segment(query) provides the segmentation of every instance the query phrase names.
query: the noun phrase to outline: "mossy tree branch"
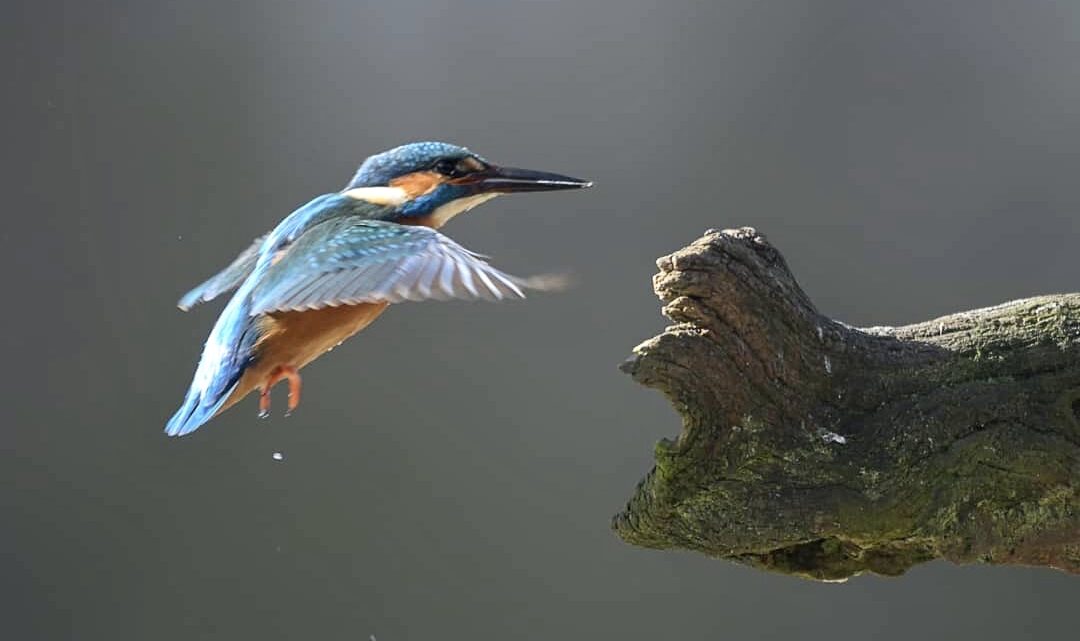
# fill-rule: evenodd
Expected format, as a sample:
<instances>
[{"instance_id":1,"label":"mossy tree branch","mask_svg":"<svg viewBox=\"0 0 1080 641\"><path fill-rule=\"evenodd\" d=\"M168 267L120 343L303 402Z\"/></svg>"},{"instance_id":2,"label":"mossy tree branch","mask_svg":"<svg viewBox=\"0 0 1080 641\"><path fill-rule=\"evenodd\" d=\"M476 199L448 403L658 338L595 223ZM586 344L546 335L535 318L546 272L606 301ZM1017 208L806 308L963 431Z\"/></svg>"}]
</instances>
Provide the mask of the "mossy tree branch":
<instances>
[{"instance_id":1,"label":"mossy tree branch","mask_svg":"<svg viewBox=\"0 0 1080 641\"><path fill-rule=\"evenodd\" d=\"M751 228L709 232L690 246L659 260L654 286L673 325L637 347L622 368L638 382L664 392L684 419L680 437L656 445L656 464L612 526L627 542L655 548L686 548L772 570L819 579L842 579L865 571L894 575L926 560L1028 564L1080 571L1080 294L1036 297L904 327L853 328L820 315L799 287L779 252Z\"/></svg>"}]
</instances>

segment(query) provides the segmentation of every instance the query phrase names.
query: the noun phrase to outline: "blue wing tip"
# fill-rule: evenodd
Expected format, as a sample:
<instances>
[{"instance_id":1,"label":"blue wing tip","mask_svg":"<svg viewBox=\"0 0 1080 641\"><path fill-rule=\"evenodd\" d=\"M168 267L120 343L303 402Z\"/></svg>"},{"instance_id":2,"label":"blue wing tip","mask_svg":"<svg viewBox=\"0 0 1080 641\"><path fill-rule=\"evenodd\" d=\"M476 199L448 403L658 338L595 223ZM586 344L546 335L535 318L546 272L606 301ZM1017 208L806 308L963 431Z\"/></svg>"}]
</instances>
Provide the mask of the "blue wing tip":
<instances>
[{"instance_id":1,"label":"blue wing tip","mask_svg":"<svg viewBox=\"0 0 1080 641\"><path fill-rule=\"evenodd\" d=\"M209 409L201 406L201 396L197 394L189 394L182 405L167 423L164 432L171 437L182 436L194 431L202 425L213 416L213 411L205 411Z\"/></svg>"},{"instance_id":2,"label":"blue wing tip","mask_svg":"<svg viewBox=\"0 0 1080 641\"><path fill-rule=\"evenodd\" d=\"M177 303L178 308L183 311L188 311L202 300L202 288L201 287L192 290L183 296Z\"/></svg>"}]
</instances>

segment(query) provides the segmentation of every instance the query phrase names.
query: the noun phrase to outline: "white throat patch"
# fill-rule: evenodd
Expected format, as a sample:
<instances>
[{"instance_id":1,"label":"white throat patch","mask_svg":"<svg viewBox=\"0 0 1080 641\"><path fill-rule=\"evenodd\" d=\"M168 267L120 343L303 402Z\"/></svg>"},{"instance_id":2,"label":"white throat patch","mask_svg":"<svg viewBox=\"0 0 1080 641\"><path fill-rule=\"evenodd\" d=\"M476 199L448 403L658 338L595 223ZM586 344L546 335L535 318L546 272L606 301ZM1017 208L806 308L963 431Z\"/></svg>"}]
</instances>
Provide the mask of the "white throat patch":
<instances>
[{"instance_id":1,"label":"white throat patch","mask_svg":"<svg viewBox=\"0 0 1080 641\"><path fill-rule=\"evenodd\" d=\"M429 220L431 225L436 228L440 227L456 215L463 213L479 205L500 195L500 193L486 193L458 199L436 208L430 216Z\"/></svg>"}]
</instances>

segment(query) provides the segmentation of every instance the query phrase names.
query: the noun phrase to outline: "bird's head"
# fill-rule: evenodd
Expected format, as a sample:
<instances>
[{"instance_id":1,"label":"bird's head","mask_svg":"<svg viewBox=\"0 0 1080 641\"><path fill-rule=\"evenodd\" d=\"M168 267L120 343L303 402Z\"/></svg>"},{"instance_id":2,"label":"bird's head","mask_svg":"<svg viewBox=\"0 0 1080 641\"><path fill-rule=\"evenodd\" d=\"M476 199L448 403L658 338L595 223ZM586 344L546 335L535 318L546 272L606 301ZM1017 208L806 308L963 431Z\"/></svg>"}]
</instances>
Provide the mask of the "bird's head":
<instances>
[{"instance_id":1,"label":"bird's head","mask_svg":"<svg viewBox=\"0 0 1080 641\"><path fill-rule=\"evenodd\" d=\"M351 197L394 208L399 218L412 218L415 223L438 227L454 216L496 196L507 193L577 189L591 186L591 182L552 173L497 166L465 148L441 142L419 142L406 145L369 157L360 167L342 193Z\"/></svg>"}]
</instances>

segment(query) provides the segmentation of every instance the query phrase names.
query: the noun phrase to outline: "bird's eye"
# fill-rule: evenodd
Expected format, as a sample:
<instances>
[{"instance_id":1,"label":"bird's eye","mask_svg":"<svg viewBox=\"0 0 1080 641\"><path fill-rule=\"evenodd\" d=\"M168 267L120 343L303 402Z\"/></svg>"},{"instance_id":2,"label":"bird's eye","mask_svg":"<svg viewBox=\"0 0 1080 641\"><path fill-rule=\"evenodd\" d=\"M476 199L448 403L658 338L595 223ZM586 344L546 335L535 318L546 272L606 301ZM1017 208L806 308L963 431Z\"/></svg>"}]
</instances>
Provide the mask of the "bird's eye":
<instances>
[{"instance_id":1,"label":"bird's eye","mask_svg":"<svg viewBox=\"0 0 1080 641\"><path fill-rule=\"evenodd\" d=\"M443 159L436 162L433 167L434 171L442 175L452 178L459 178L480 171L484 168L483 164L470 156L459 160Z\"/></svg>"},{"instance_id":2,"label":"bird's eye","mask_svg":"<svg viewBox=\"0 0 1080 641\"><path fill-rule=\"evenodd\" d=\"M459 175L457 172L457 162L449 159L438 160L434 166L434 170L438 173L445 176L452 177Z\"/></svg>"}]
</instances>

